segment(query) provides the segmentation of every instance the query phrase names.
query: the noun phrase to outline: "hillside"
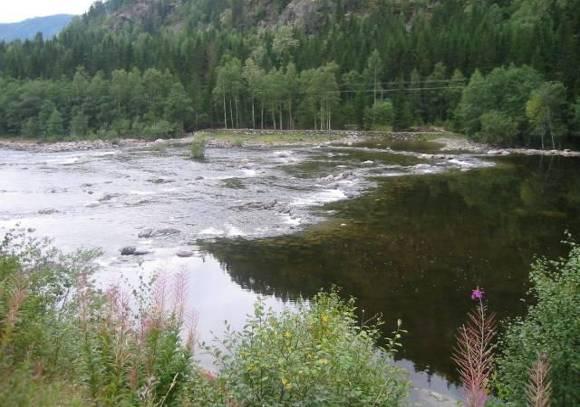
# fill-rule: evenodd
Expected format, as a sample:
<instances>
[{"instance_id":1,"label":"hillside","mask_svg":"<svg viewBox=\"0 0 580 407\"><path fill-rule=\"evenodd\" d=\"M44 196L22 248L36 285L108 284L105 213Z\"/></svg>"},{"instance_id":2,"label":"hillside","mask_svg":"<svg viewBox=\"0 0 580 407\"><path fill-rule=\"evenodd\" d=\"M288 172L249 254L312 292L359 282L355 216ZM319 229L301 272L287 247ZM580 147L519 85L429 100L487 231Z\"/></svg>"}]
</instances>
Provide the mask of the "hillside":
<instances>
[{"instance_id":1,"label":"hillside","mask_svg":"<svg viewBox=\"0 0 580 407\"><path fill-rule=\"evenodd\" d=\"M316 34L327 22L339 20L355 15L363 16L382 11L386 7L395 14L402 14L409 20L419 12L431 9L439 0L266 0L111 0L103 4L97 4L89 14L87 21L97 22L102 25L117 29L128 25L144 27L149 31L157 31L161 29L182 29L186 27L205 28L212 26L242 30L258 27L268 29L274 29L281 26L288 25Z\"/></svg>"},{"instance_id":2,"label":"hillside","mask_svg":"<svg viewBox=\"0 0 580 407\"><path fill-rule=\"evenodd\" d=\"M435 124L451 127L476 138L506 144L558 144L557 140L580 131L580 79L576 71L580 63L580 0L553 1L547 0L111 0L96 3L86 15L73 21L58 38L38 43L0 44L0 73L14 89L13 97L0 98L0 131L9 134L47 134L46 121L55 112L53 133L75 134L87 131L106 137L148 134L151 138L204 127L325 128L405 128ZM73 88L83 89L77 99L68 97ZM471 93L462 92L469 78L473 84ZM43 107L48 94L51 103Z\"/></svg>"},{"instance_id":3,"label":"hillside","mask_svg":"<svg viewBox=\"0 0 580 407\"><path fill-rule=\"evenodd\" d=\"M34 18L15 23L0 24L0 41L7 41L31 39L35 37L38 32L42 33L44 38L48 39L53 37L62 31L71 21L75 17L71 15L61 14L51 16Z\"/></svg>"}]
</instances>

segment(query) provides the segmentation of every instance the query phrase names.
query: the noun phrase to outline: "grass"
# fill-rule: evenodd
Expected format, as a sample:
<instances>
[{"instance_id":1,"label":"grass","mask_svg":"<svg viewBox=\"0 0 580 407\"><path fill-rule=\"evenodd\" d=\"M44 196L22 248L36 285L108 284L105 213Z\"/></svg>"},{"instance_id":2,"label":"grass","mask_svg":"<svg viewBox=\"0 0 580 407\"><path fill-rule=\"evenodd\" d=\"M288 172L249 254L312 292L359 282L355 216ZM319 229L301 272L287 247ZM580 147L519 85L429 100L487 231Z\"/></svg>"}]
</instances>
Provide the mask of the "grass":
<instances>
[{"instance_id":1,"label":"grass","mask_svg":"<svg viewBox=\"0 0 580 407\"><path fill-rule=\"evenodd\" d=\"M267 145L311 144L338 141L344 138L346 134L342 132L333 131L329 132L325 131L301 130L206 130L196 134L208 139L210 142L227 145L238 146Z\"/></svg>"}]
</instances>

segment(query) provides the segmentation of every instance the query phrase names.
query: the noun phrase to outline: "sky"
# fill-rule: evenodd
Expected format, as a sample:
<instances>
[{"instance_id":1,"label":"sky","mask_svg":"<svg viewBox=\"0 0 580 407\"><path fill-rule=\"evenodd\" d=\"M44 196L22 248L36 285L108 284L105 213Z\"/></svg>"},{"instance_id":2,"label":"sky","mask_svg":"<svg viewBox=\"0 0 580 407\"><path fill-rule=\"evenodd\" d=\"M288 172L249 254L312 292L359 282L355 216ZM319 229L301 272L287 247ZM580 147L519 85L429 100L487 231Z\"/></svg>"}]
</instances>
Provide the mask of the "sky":
<instances>
[{"instance_id":1,"label":"sky","mask_svg":"<svg viewBox=\"0 0 580 407\"><path fill-rule=\"evenodd\" d=\"M28 18L52 15L57 14L81 14L87 11L92 3L97 0L0 0L0 23L4 23L17 22Z\"/></svg>"}]
</instances>

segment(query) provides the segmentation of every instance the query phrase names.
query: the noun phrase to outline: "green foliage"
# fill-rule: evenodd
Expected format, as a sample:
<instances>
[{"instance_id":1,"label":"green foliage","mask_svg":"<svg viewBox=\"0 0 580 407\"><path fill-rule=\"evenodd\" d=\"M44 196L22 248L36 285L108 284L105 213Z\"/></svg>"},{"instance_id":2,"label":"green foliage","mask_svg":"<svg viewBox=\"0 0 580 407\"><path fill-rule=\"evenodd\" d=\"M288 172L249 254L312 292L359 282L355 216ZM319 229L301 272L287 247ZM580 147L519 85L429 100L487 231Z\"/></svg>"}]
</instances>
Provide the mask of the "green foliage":
<instances>
[{"instance_id":1,"label":"green foliage","mask_svg":"<svg viewBox=\"0 0 580 407\"><path fill-rule=\"evenodd\" d=\"M539 73L531 67L524 66L520 67L510 66L494 69L489 75L483 76L478 70L473 74L468 85L463 92L462 97L456 112L456 118L459 122L459 126L467 135L479 140L493 140L498 144L511 144L518 139L523 141L523 136L528 133L529 123L526 114L526 106L533 91L542 85L542 79ZM500 119L500 123L495 124L491 121L496 118ZM514 125L514 132L509 134L506 132ZM496 135L489 133L499 131Z\"/></svg>"},{"instance_id":2,"label":"green foliage","mask_svg":"<svg viewBox=\"0 0 580 407\"><path fill-rule=\"evenodd\" d=\"M64 134L63 119L59 111L56 108L51 114L48 119L46 123L46 136L50 138L62 137Z\"/></svg>"},{"instance_id":3,"label":"green foliage","mask_svg":"<svg viewBox=\"0 0 580 407\"><path fill-rule=\"evenodd\" d=\"M551 366L550 379L552 383L552 406L571 406L580 404L580 389L577 384L580 373L580 356L578 340L580 336L580 246L572 244L568 257L553 261L540 259L534 264L531 274L532 287L530 293L533 297L535 303L529 307L527 315L510 323L500 345L502 352L497 362L497 385L500 397L516 406L525 406L525 392L529 377L529 370L540 354L545 354Z\"/></svg>"},{"instance_id":4,"label":"green foliage","mask_svg":"<svg viewBox=\"0 0 580 407\"><path fill-rule=\"evenodd\" d=\"M6 110L11 113L7 116L0 114L0 122L6 134L48 138L63 137L68 135L79 138L88 136L95 133L102 137L109 138L126 136L155 138L181 135L185 129L190 129L194 124L193 103L182 83L167 71L149 69L141 73L137 68L128 72L122 69L115 70L108 79L100 71L91 78L82 68L75 73L72 81L61 78L57 80L11 81L3 88L9 97L0 100L0 112Z\"/></svg>"},{"instance_id":5,"label":"green foliage","mask_svg":"<svg viewBox=\"0 0 580 407\"><path fill-rule=\"evenodd\" d=\"M564 123L566 110L566 90L563 84L559 83L545 83L533 92L526 106L526 113L531 125L533 135L540 136L542 148L546 145L544 138L551 140L552 148L556 148L556 140L563 136L565 129Z\"/></svg>"},{"instance_id":6,"label":"green foliage","mask_svg":"<svg viewBox=\"0 0 580 407\"><path fill-rule=\"evenodd\" d=\"M204 137L197 137L192 141L191 148L191 155L193 159L197 160L201 160L205 158L205 152L207 141Z\"/></svg>"},{"instance_id":7,"label":"green foliage","mask_svg":"<svg viewBox=\"0 0 580 407\"><path fill-rule=\"evenodd\" d=\"M393 121L393 106L390 101L376 102L372 107L365 108L364 120L365 124L365 128L373 130L384 129L388 128L392 125Z\"/></svg>"},{"instance_id":8,"label":"green foliage","mask_svg":"<svg viewBox=\"0 0 580 407\"><path fill-rule=\"evenodd\" d=\"M176 276L174 290L168 289L166 280L160 277L151 282L142 281L130 294L113 287L103 292L92 286L94 252L81 252L65 257L46 242L30 240L20 235L8 234L0 245L0 395L3 405L34 406L77 406L89 404L103 406L190 406L213 407L217 405L398 405L407 394L408 384L402 371L392 365L392 356L402 331L398 328L385 350L374 346L379 338L379 326L359 327L352 301L342 302L336 292L318 295L310 303L300 302L296 309L277 314L264 310L260 303L242 332L228 335L223 344L229 353L215 352L224 369L220 377L215 378L198 367L193 358L193 334L184 324L185 276Z\"/></svg>"},{"instance_id":9,"label":"green foliage","mask_svg":"<svg viewBox=\"0 0 580 407\"><path fill-rule=\"evenodd\" d=\"M576 132L576 134L580 134L580 98L579 96L576 100L574 105L572 106L573 112L572 111L573 117L573 122Z\"/></svg>"},{"instance_id":10,"label":"green foliage","mask_svg":"<svg viewBox=\"0 0 580 407\"><path fill-rule=\"evenodd\" d=\"M308 13L298 13L289 9L290 1L193 0L144 2L111 0L93 5L87 16L75 20L57 39L0 43L0 133L19 136L29 119L36 118L43 137L48 117L38 118L43 102L50 101L62 113L64 129L72 131L73 109L81 109L88 117L89 133L141 136L141 128L132 126L121 134L111 128L116 119L151 127L160 119L170 123L176 134L202 126L217 127L323 128L350 125L363 126L364 112L387 94L394 103L396 129L422 123L445 123L455 113L460 91L450 80L479 71L489 76L495 67L510 65L532 67L548 81L560 81L567 90L567 104L572 106L580 90L577 68L580 64L580 0L552 1L427 1L353 0L308 2ZM475 116L467 114L464 122L454 121L473 136L481 130L480 115L492 109L507 115L518 124L518 142L525 143L531 134L524 110L530 94L521 101L518 89L498 86L500 93L513 94L519 108L512 112L508 96L499 107L490 102ZM292 76L312 80L312 72L334 63L338 89L320 75L307 89L292 85ZM397 78L403 78L407 103L392 96ZM352 73L359 78L356 84L346 79ZM242 66L249 59L254 65L249 68ZM321 90L332 98L323 101ZM33 134L33 126L26 126L26 133ZM284 24L293 16L293 25Z\"/></svg>"},{"instance_id":11,"label":"green foliage","mask_svg":"<svg viewBox=\"0 0 580 407\"><path fill-rule=\"evenodd\" d=\"M89 131L89 127L88 118L82 111L76 111L71 120L70 127L70 135L76 137L82 137L87 135Z\"/></svg>"},{"instance_id":12,"label":"green foliage","mask_svg":"<svg viewBox=\"0 0 580 407\"><path fill-rule=\"evenodd\" d=\"M312 406L348 405L353 406L391 406L400 404L407 394L408 386L404 372L392 365L391 357L401 333L397 331L387 350L374 347L379 335L377 326L361 327L358 323L353 302L342 302L336 292L318 294L311 303L301 302L297 304L297 309L279 314L268 311L260 304L256 305L255 312L241 332L230 334L214 352L224 365L219 379L230 394L230 398L244 405L293 406L301 405Z\"/></svg>"},{"instance_id":13,"label":"green foliage","mask_svg":"<svg viewBox=\"0 0 580 407\"><path fill-rule=\"evenodd\" d=\"M173 308L164 308L172 300L153 295L152 285L142 284L138 291L141 295L131 298L114 289L103 294L93 288L90 281L93 268L91 260L97 253L82 252L66 257L50 247L47 242L30 240L22 236L8 234L0 245L0 378L0 398L4 405L85 405L88 399L94 405L175 405L184 396L185 384L202 379L192 360L191 341L183 341L181 336L183 315L182 304L177 303ZM139 305L137 312L129 308L130 303ZM176 293L176 298L184 298Z\"/></svg>"},{"instance_id":14,"label":"green foliage","mask_svg":"<svg viewBox=\"0 0 580 407\"><path fill-rule=\"evenodd\" d=\"M501 144L513 144L517 137L517 125L512 118L503 113L494 110L483 113L480 117L481 129L476 135L477 140L487 143L496 145Z\"/></svg>"}]
</instances>

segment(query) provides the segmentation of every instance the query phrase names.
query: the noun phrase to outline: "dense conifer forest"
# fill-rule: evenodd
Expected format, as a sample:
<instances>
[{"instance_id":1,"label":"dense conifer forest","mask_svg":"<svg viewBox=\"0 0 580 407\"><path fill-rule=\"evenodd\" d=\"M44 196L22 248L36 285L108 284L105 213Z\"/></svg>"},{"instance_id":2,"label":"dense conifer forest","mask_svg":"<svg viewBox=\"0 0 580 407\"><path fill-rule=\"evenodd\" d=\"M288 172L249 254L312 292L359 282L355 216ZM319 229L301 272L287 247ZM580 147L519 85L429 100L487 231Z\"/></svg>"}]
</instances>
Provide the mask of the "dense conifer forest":
<instances>
[{"instance_id":1,"label":"dense conifer forest","mask_svg":"<svg viewBox=\"0 0 580 407\"><path fill-rule=\"evenodd\" d=\"M205 127L293 129L307 128L328 129L406 129L419 126L442 125L476 139L496 144L556 147L580 132L580 1L574 0L215 0L112 0L95 3L87 14L75 20L59 37L47 41L39 35L32 40L0 43L0 129L2 135L42 138L75 137L170 136Z\"/></svg>"}]
</instances>

